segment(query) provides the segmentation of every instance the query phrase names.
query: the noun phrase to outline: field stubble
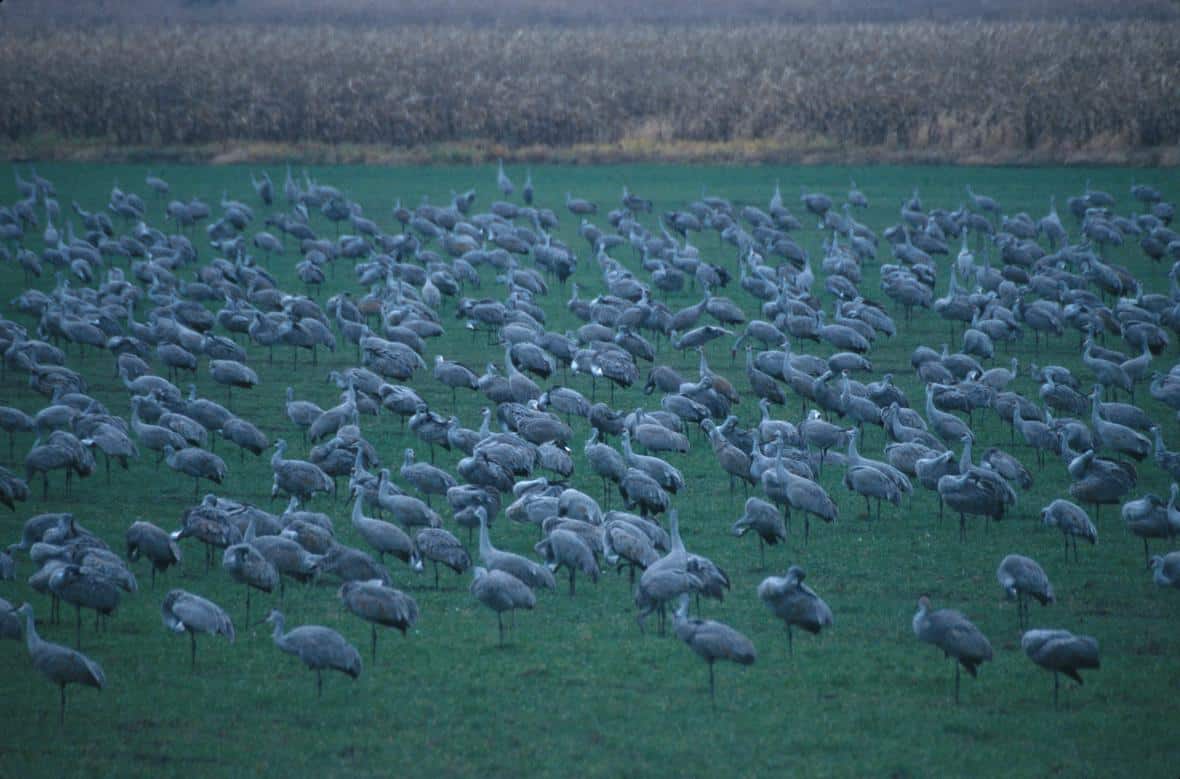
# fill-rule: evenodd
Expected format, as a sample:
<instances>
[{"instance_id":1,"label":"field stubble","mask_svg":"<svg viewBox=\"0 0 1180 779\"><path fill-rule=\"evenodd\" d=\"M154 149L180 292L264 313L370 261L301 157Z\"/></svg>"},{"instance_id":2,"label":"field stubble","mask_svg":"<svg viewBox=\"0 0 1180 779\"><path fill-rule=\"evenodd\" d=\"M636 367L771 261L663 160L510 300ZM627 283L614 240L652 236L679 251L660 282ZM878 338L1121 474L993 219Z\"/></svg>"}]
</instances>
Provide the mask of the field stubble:
<instances>
[{"instance_id":1,"label":"field stubble","mask_svg":"<svg viewBox=\"0 0 1180 779\"><path fill-rule=\"evenodd\" d=\"M457 26L365 27L310 25L223 25L74 28L0 32L0 135L8 158L267 160L477 162L495 158L569 161L670 160L835 162L916 161L1176 164L1180 135L1180 37L1176 20L1133 20L1091 24L1046 21L804 25L770 24L498 28Z\"/></svg>"}]
</instances>

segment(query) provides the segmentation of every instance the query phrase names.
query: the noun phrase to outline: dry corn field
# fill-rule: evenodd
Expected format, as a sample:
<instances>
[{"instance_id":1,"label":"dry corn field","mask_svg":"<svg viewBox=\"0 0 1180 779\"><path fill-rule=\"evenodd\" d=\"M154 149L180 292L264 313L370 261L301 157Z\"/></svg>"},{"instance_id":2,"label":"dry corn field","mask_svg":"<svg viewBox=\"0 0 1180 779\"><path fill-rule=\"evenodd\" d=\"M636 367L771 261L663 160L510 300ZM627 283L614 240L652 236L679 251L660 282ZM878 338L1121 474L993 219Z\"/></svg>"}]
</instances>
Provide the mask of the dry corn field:
<instances>
[{"instance_id":1,"label":"dry corn field","mask_svg":"<svg viewBox=\"0 0 1180 779\"><path fill-rule=\"evenodd\" d=\"M705 23L670 29L652 26L481 28L451 25L410 27L223 25L0 31L0 137L12 153L65 156L71 144L163 148L240 144L351 144L397 150L452 146L474 150L474 158L513 149L516 155L541 157L555 150L621 150L621 156L659 156L680 143L712 156L779 158L808 153L855 158L953 159L958 161L1075 160L1119 161L1148 149L1153 163L1173 163L1180 135L1180 22L1139 20L1092 25L1054 22L723 26Z\"/></svg>"}]
</instances>

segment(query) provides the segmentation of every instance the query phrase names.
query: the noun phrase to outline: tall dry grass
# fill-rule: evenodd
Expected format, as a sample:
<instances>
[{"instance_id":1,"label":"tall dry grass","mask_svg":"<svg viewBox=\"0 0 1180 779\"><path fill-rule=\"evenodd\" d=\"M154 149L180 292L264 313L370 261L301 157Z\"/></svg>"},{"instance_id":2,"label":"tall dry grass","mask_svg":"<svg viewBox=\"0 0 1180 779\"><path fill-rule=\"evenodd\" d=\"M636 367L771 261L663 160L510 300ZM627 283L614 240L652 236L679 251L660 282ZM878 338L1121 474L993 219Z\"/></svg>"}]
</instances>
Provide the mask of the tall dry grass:
<instances>
[{"instance_id":1,"label":"tall dry grass","mask_svg":"<svg viewBox=\"0 0 1180 779\"><path fill-rule=\"evenodd\" d=\"M215 26L50 31L34 35L0 32L0 137L16 143L37 138L147 146L210 144L236 139L268 143L374 144L402 148L433 144L495 144L510 148L643 143L754 143L791 147L907 150L969 156L999 149L1037 151L1052 157L1083 150L1176 146L1180 136L1180 23L1136 21L1090 25L1046 22L1002 23L723 26L487 29L451 26L373 29L332 26Z\"/></svg>"}]
</instances>

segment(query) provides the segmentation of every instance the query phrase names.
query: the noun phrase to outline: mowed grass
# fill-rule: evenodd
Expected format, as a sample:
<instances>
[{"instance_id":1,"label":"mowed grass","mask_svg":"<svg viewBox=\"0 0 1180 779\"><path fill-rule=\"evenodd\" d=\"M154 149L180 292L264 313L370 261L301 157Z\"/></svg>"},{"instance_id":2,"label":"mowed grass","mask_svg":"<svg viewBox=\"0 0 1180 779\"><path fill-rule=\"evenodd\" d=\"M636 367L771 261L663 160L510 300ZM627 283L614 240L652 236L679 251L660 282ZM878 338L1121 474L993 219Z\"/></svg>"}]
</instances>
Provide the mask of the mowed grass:
<instances>
[{"instance_id":1,"label":"mowed grass","mask_svg":"<svg viewBox=\"0 0 1180 779\"><path fill-rule=\"evenodd\" d=\"M200 545L185 541L185 563L150 586L146 564L134 566L141 585L100 634L84 615L83 649L107 670L106 691L71 688L65 728L57 728L57 691L32 669L22 644L0 643L0 773L11 776L276 774L437 776L804 775L1174 775L1180 762L1175 701L1180 680L1177 594L1156 589L1144 567L1141 540L1124 533L1115 507L1102 510L1098 544L1065 563L1060 534L1037 524L1040 507L1068 492L1066 464L1051 460L1009 518L988 528L972 519L967 542L959 542L956 518L937 520L937 496L921 489L878 522L866 520L862 501L841 487L842 469L827 467L821 482L840 505L840 523L814 526L804 546L798 518L788 544L767 550L767 569L758 571L757 542L728 535L746 496L731 494L705 440L694 433L691 453L670 456L688 483L675 499L687 548L714 559L734 583L724 603L702 602L703 613L741 630L757 645L758 661L749 669L718 663L716 708L709 706L706 666L674 637L638 632L627 577L606 572L596 587L580 579L577 596L540 592L535 612L518 614L508 646L497 647L495 617L467 594L470 578L443 573L441 591L397 561L389 565L394 583L418 599L422 619L408 637L382 632L375 665L368 655L369 627L341 609L333 582L289 587L282 607L290 625L331 625L362 650L365 666L358 681L330 673L317 700L313 675L272 644L268 626L244 623L244 591L217 567L205 572ZM597 268L563 203L565 191L600 202L600 226L625 184L664 211L685 206L703 192L765 207L776 181L806 228L797 235L819 265L821 235L798 201L799 185L842 197L852 176L873 205L860 219L879 232L897 221L899 204L917 187L927 208L957 208L968 183L1015 211L1043 216L1054 192L1073 235L1079 231L1063 204L1086 184L1114 193L1126 214L1132 179L1154 184L1172 201L1180 199L1174 171L1105 169L823 168L625 167L534 167L538 201L562 214L560 234L581 257L576 278L589 298L603 289ZM69 511L118 550L126 527L140 516L172 530L193 500L193 482L144 457L106 484L102 468L65 497L60 475L52 476L48 500L35 482L30 501L0 523L0 541L16 542L23 520L44 511ZM1039 559L1055 585L1058 603L1032 609L1032 624L1095 635L1103 661L1082 688L1064 684L1059 711L1052 707L1052 679L1020 652L1015 605L1005 602L994 575L1001 557L1014 551ZM309 174L341 189L389 232L393 202L446 204L451 192L477 187L481 209L497 197L494 168L324 168ZM263 381L253 392L234 392L233 409L304 457L307 449L282 412L285 387L328 408L339 401L326 372L359 363L352 348L344 344L313 366L278 348L273 363L255 346L249 359ZM916 599L925 592L937 606L961 609L989 636L997 654L976 679L964 678L961 705L952 704L952 666L910 630ZM798 634L790 657L783 628L756 599L757 582L795 562L807 568L809 582L832 607L837 624L819 637ZM158 604L174 585L207 596L230 610L238 629L237 643L201 638L196 673L190 673L187 640L164 632ZM113 183L145 194L145 166L43 165L66 211L72 199L91 210L104 206ZM892 339L881 338L871 355L876 375L891 370L918 408L924 399L907 360L915 345L948 342L947 324L923 310ZM181 197L199 195L215 207L223 191L256 206L255 232L266 212L253 196L246 168L155 168ZM231 445L218 444L231 473L218 494L271 507L269 456L240 460ZM503 352L463 330L450 299L443 304L445 336L429 343L427 362L440 353L480 369ZM113 413L129 415L127 393L114 377L110 355L71 350L69 360ZM396 418L362 418L362 430L395 474L405 447L427 450ZM73 643L72 609L60 625L47 624L49 603L23 583L33 569L22 556L16 582L0 582L0 597L34 603L45 639ZM1166 267L1148 264L1132 241L1109 256L1131 268L1149 291L1167 291ZM1008 427L987 413L976 415L977 453L1000 444L1032 466L1032 450L1008 445ZM497 547L530 554L538 532L498 517L491 532ZM1039 362L1067 365L1088 381L1074 331L1041 352ZM33 412L45 405L19 374L7 373L0 384L2 401ZM574 421L575 486L601 500L601 484L582 464L586 423ZM580 325L565 309L570 289L554 286L541 301L552 330ZM3 316L37 327L8 303L25 285L18 266L0 265ZM360 546L344 500L320 498L311 505L332 515L340 540ZM691 237L705 258L736 271L735 250L711 233ZM728 340L708 346L709 365L745 389L742 361L731 365ZM450 413L451 394L425 370L411 384L437 411ZM1151 399L1143 386L1137 398L1162 423L1167 444L1180 447L1175 414ZM1134 495L1167 493L1167 475L1147 460ZM269 263L286 290L301 294L291 252ZM456 412L466 426L477 427L483 396L460 394ZM996 364L1034 359L1031 335L996 354ZM343 261L318 300L341 289L364 293ZM617 408L655 407L659 401L635 388L614 393ZM658 358L695 379L696 361L661 344ZM17 436L15 463L0 443L4 463L19 472L33 436ZM202 363L195 380L201 395L226 402ZM725 293L758 318L758 304L735 283ZM467 294L503 297L503 287L483 268L483 287ZM877 264L865 268L865 295L881 299ZM880 458L885 437L872 428L860 450ZM16 199L10 169L0 173L0 202ZM734 409L747 425L759 417L752 398ZM255 595L251 620L279 600ZM700 299L688 290L667 302L674 309ZM1037 387L1024 373L1014 388L1034 398ZM1177 359L1175 344L1154 365L1164 371ZM200 231L193 238L203 261L213 256ZM152 202L150 220L162 228L163 202ZM629 249L613 255L643 276ZM585 376L559 380L590 395ZM940 257L939 296L947 289L947 260ZM801 418L795 399L775 417ZM437 463L452 469L459 456L439 451ZM827 356L829 349L809 344L802 350ZM317 215L321 235L334 230Z\"/></svg>"}]
</instances>

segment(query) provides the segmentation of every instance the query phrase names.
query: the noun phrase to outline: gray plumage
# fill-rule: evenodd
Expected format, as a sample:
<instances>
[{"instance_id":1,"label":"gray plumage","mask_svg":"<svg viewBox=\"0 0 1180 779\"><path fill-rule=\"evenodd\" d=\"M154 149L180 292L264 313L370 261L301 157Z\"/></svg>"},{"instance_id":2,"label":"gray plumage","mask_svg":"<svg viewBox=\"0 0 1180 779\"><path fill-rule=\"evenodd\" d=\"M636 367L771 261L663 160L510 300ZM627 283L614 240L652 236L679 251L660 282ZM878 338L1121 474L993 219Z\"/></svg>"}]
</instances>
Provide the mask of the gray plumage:
<instances>
[{"instance_id":1,"label":"gray plumage","mask_svg":"<svg viewBox=\"0 0 1180 779\"><path fill-rule=\"evenodd\" d=\"M378 625L395 628L405 635L409 628L415 625L419 617L419 607L413 597L378 580L367 581L347 581L339 588L338 595L346 610L371 624L371 656L375 664Z\"/></svg>"},{"instance_id":2,"label":"gray plumage","mask_svg":"<svg viewBox=\"0 0 1180 779\"><path fill-rule=\"evenodd\" d=\"M351 523L362 539L377 551L383 561L385 553L391 554L405 562L410 562L413 549L413 544L409 536L403 529L392 523L383 520L365 516L363 512L363 497L359 494L354 501L351 516Z\"/></svg>"},{"instance_id":3,"label":"gray plumage","mask_svg":"<svg viewBox=\"0 0 1180 779\"><path fill-rule=\"evenodd\" d=\"M686 644L707 663L709 670L709 686L711 700L715 701L714 663L719 659L726 660L742 665L750 665L754 663L757 655L754 645L745 635L723 623L712 620L705 620L688 617L688 594L680 595L680 604L673 617L674 629L678 638Z\"/></svg>"},{"instance_id":4,"label":"gray plumage","mask_svg":"<svg viewBox=\"0 0 1180 779\"><path fill-rule=\"evenodd\" d=\"M270 445L269 439L259 428L252 423L239 417L233 417L225 421L222 427L222 436L244 450L258 456Z\"/></svg>"},{"instance_id":5,"label":"gray plumage","mask_svg":"<svg viewBox=\"0 0 1180 779\"><path fill-rule=\"evenodd\" d=\"M473 570L473 580L469 590L478 601L497 613L499 632L499 643L503 646L504 630L502 616L505 611L515 612L519 608L530 610L535 607L536 598L529 586L505 570L489 569L477 566Z\"/></svg>"},{"instance_id":6,"label":"gray plumage","mask_svg":"<svg viewBox=\"0 0 1180 779\"><path fill-rule=\"evenodd\" d=\"M165 571L173 565L181 562L182 556L178 543L165 531L149 522L138 520L128 528L125 534L128 559L133 562L144 556L151 562L151 578L153 587L156 571Z\"/></svg>"},{"instance_id":7,"label":"gray plumage","mask_svg":"<svg viewBox=\"0 0 1180 779\"><path fill-rule=\"evenodd\" d=\"M759 540L760 567L765 567L764 550L766 545L773 546L786 539L786 527L782 516L774 505L758 498L752 497L745 502L743 513L731 527L731 534L740 537L753 530Z\"/></svg>"},{"instance_id":8,"label":"gray plumage","mask_svg":"<svg viewBox=\"0 0 1180 779\"><path fill-rule=\"evenodd\" d=\"M548 533L548 535L534 546L534 550L544 558L554 573L561 567L567 568L569 575L569 596L574 597L576 573L580 572L590 577L592 582L597 583L599 571L593 550L578 534L569 529L557 528Z\"/></svg>"},{"instance_id":9,"label":"gray plumage","mask_svg":"<svg viewBox=\"0 0 1180 779\"><path fill-rule=\"evenodd\" d=\"M758 597L776 617L783 620L788 634L789 651L793 654L792 626L798 626L813 634L817 634L824 628L834 624L833 614L829 606L809 587L802 583L806 575L801 566L791 565L784 577L766 577L757 588Z\"/></svg>"},{"instance_id":10,"label":"gray plumage","mask_svg":"<svg viewBox=\"0 0 1180 779\"><path fill-rule=\"evenodd\" d=\"M205 479L218 484L223 482L227 473L227 468L225 462L215 454L195 447L190 447L174 450L172 446L166 445L164 449L165 460L169 467L176 471L192 477L194 481L194 498L196 497L200 480Z\"/></svg>"},{"instance_id":11,"label":"gray plumage","mask_svg":"<svg viewBox=\"0 0 1180 779\"><path fill-rule=\"evenodd\" d=\"M480 522L479 535L480 559L489 570L500 570L510 574L531 588L555 589L556 585L553 575L546 567L515 553L498 550L491 544L488 532L487 511L481 506L475 509Z\"/></svg>"},{"instance_id":12,"label":"gray plumage","mask_svg":"<svg viewBox=\"0 0 1180 779\"><path fill-rule=\"evenodd\" d=\"M281 438L274 442L275 453L271 457L273 480L271 493L272 497L282 493L297 497L304 502L308 501L318 492L332 494L335 490L335 482L319 467L307 461L283 458L288 444Z\"/></svg>"},{"instance_id":13,"label":"gray plumage","mask_svg":"<svg viewBox=\"0 0 1180 779\"><path fill-rule=\"evenodd\" d=\"M402 478L411 484L422 493L428 496L433 495L445 495L448 489L457 486L458 482L453 476L442 469L429 464L415 462L414 452L413 448L406 448L404 454L404 463L399 472Z\"/></svg>"},{"instance_id":14,"label":"gray plumage","mask_svg":"<svg viewBox=\"0 0 1180 779\"><path fill-rule=\"evenodd\" d=\"M930 612L930 599L923 595L918 602L918 609L912 621L913 630L918 640L934 645L955 661L955 703L959 702L959 665L974 677L980 664L992 659L993 653L990 643L980 630L962 614L956 610L944 609Z\"/></svg>"},{"instance_id":15,"label":"gray plumage","mask_svg":"<svg viewBox=\"0 0 1180 779\"><path fill-rule=\"evenodd\" d=\"M251 589L258 589L269 594L279 584L280 580L277 570L251 543L242 542L228 546L223 554L222 567L235 581L246 586L246 612L244 624L249 624L250 594Z\"/></svg>"},{"instance_id":16,"label":"gray plumage","mask_svg":"<svg viewBox=\"0 0 1180 779\"><path fill-rule=\"evenodd\" d=\"M1021 640L1021 647L1029 658L1037 665L1054 673L1054 703L1055 709L1058 701L1059 673L1063 673L1081 685L1083 681L1079 673L1081 669L1099 669L1099 650L1097 641L1093 636L1075 635L1065 630L1038 629L1025 632Z\"/></svg>"},{"instance_id":17,"label":"gray plumage","mask_svg":"<svg viewBox=\"0 0 1180 779\"><path fill-rule=\"evenodd\" d=\"M1180 552L1174 551L1164 555L1156 555L1151 558L1150 565L1153 572L1153 582L1160 587L1171 587L1180 588Z\"/></svg>"},{"instance_id":18,"label":"gray plumage","mask_svg":"<svg viewBox=\"0 0 1180 779\"><path fill-rule=\"evenodd\" d=\"M1097 539L1097 530L1085 510L1073 503L1062 499L1056 499L1041 510L1041 520L1044 525L1058 528L1063 535L1067 562L1070 542L1072 538L1075 557L1077 561L1077 539L1080 537L1095 545Z\"/></svg>"},{"instance_id":19,"label":"gray plumage","mask_svg":"<svg viewBox=\"0 0 1180 779\"><path fill-rule=\"evenodd\" d=\"M266 621L274 625L273 641L280 650L297 657L311 670L316 671L317 685L317 696L322 696L322 670L337 670L355 679L361 674L362 662L359 652L336 631L320 625L304 625L285 632L285 621L282 612L272 609Z\"/></svg>"},{"instance_id":20,"label":"gray plumage","mask_svg":"<svg viewBox=\"0 0 1180 779\"><path fill-rule=\"evenodd\" d=\"M64 717L66 701L66 685L77 684L103 689L106 683L105 675L100 665L82 653L61 645L42 640L36 632L33 607L25 602L16 612L24 618L24 629L27 647L34 669L46 676L50 681L59 686L60 692L59 722L64 724Z\"/></svg>"},{"instance_id":21,"label":"gray plumage","mask_svg":"<svg viewBox=\"0 0 1180 779\"><path fill-rule=\"evenodd\" d=\"M120 599L119 587L115 583L92 568L71 564L67 564L54 571L49 580L48 587L51 594L63 601L75 605L76 615L76 646L80 649L81 623L81 609L86 608L95 611L96 623L100 615L110 616L119 605Z\"/></svg>"},{"instance_id":22,"label":"gray plumage","mask_svg":"<svg viewBox=\"0 0 1180 779\"><path fill-rule=\"evenodd\" d=\"M1028 599L1035 599L1043 606L1055 601L1054 591L1045 572L1035 560L1018 554L1010 554L1003 558L997 570L997 579L1008 600L1016 599L1018 607L1018 623L1022 627L1027 624Z\"/></svg>"},{"instance_id":23,"label":"gray plumage","mask_svg":"<svg viewBox=\"0 0 1180 779\"><path fill-rule=\"evenodd\" d=\"M319 562L320 572L334 575L343 581L359 581L378 580L388 584L390 580L389 572L376 560L362 550L340 544L334 544Z\"/></svg>"},{"instance_id":24,"label":"gray plumage","mask_svg":"<svg viewBox=\"0 0 1180 779\"><path fill-rule=\"evenodd\" d=\"M202 597L181 589L175 589L168 592L161 606L161 612L163 623L166 629L175 633L188 633L190 637L190 658L191 668L195 670L196 638L197 633L206 633L212 635L224 635L230 643L234 643L236 635L232 621L227 612L216 604Z\"/></svg>"},{"instance_id":25,"label":"gray plumage","mask_svg":"<svg viewBox=\"0 0 1180 779\"><path fill-rule=\"evenodd\" d=\"M420 571L425 560L433 563L435 578L435 589L439 588L438 567L440 563L448 567L457 574L463 574L471 565L470 555L460 541L447 530L440 528L424 528L418 532L414 539L411 564L414 569Z\"/></svg>"}]
</instances>

